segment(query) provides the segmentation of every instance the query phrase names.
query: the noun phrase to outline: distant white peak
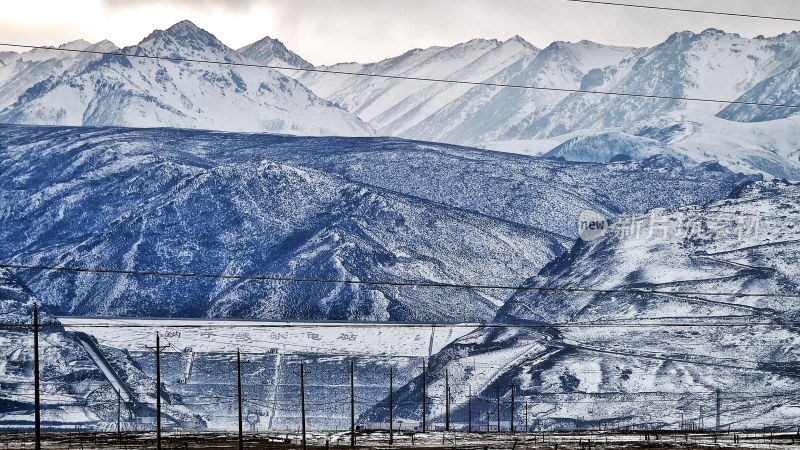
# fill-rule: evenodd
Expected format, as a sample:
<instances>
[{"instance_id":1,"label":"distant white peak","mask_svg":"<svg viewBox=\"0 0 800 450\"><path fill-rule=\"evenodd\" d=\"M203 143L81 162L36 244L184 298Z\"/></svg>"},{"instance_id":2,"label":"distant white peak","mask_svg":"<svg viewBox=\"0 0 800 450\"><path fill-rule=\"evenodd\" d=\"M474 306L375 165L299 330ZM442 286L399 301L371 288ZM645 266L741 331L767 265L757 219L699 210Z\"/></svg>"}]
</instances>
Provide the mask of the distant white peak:
<instances>
[{"instance_id":1,"label":"distant white peak","mask_svg":"<svg viewBox=\"0 0 800 450\"><path fill-rule=\"evenodd\" d=\"M234 52L208 31L198 27L190 21L185 20L175 24L166 30L156 30L139 43L136 47L146 52L152 51L153 53L164 52L171 55L175 54L184 56L208 53L228 54Z\"/></svg>"},{"instance_id":2,"label":"distant white peak","mask_svg":"<svg viewBox=\"0 0 800 450\"><path fill-rule=\"evenodd\" d=\"M450 49L473 48L479 48L496 47L500 45L501 43L498 39L492 39L476 38L471 40L461 43L455 45Z\"/></svg>"},{"instance_id":3,"label":"distant white peak","mask_svg":"<svg viewBox=\"0 0 800 450\"><path fill-rule=\"evenodd\" d=\"M713 35L725 35L729 34L722 30L714 28L708 28L700 33L700 35L704 35L708 36ZM735 33L730 34L737 37L739 37L739 35Z\"/></svg>"},{"instance_id":4,"label":"distant white peak","mask_svg":"<svg viewBox=\"0 0 800 450\"><path fill-rule=\"evenodd\" d=\"M121 49L112 42L108 40L103 40L96 43L87 48L92 51L107 52L112 52Z\"/></svg>"},{"instance_id":5,"label":"distant white peak","mask_svg":"<svg viewBox=\"0 0 800 450\"><path fill-rule=\"evenodd\" d=\"M459 45L470 44L498 44L501 42L497 39L496 39L475 38L465 42Z\"/></svg>"},{"instance_id":6,"label":"distant white peak","mask_svg":"<svg viewBox=\"0 0 800 450\"><path fill-rule=\"evenodd\" d=\"M355 62L347 62L343 63L339 63L330 65L315 66L314 68L318 70L327 70L331 71L357 73L361 71L364 67L364 64L359 63Z\"/></svg>"},{"instance_id":7,"label":"distant white peak","mask_svg":"<svg viewBox=\"0 0 800 450\"><path fill-rule=\"evenodd\" d=\"M538 50L538 48L533 45L520 36L519 35L515 35L502 43L503 46L512 45L517 45L521 46L530 50Z\"/></svg>"},{"instance_id":8,"label":"distant white peak","mask_svg":"<svg viewBox=\"0 0 800 450\"><path fill-rule=\"evenodd\" d=\"M258 62L264 64L273 62L276 59L292 67L301 68L312 68L313 65L295 53L290 50L279 40L266 36L260 40L245 46L237 50L237 53L241 54Z\"/></svg>"},{"instance_id":9,"label":"distant white peak","mask_svg":"<svg viewBox=\"0 0 800 450\"><path fill-rule=\"evenodd\" d=\"M61 45L58 47L59 49L74 50L80 50L80 51L89 49L93 44L87 41L82 39L78 39Z\"/></svg>"}]
</instances>

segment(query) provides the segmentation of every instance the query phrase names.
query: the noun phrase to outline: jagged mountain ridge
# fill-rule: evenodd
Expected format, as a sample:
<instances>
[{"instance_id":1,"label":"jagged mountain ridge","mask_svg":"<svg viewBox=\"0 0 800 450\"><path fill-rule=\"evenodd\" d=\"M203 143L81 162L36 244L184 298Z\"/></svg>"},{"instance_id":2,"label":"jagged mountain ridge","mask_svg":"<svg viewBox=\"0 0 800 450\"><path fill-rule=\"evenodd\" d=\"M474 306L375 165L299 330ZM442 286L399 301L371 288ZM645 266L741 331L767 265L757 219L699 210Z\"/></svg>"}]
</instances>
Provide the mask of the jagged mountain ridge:
<instances>
[{"instance_id":1,"label":"jagged mountain ridge","mask_svg":"<svg viewBox=\"0 0 800 450\"><path fill-rule=\"evenodd\" d=\"M582 89L674 97L688 97L723 100L736 100L763 80L789 70L800 60L800 34L796 33L761 39L748 39L718 30L710 29L698 34L687 32L675 33L662 43L648 49L642 49L616 65L611 65L592 72L583 80ZM686 109L715 115L726 105L719 103L578 94L571 94L550 112L529 125L514 130L505 137L519 138L547 137L581 129L596 129L627 125L659 117L667 113Z\"/></svg>"},{"instance_id":2,"label":"jagged mountain ridge","mask_svg":"<svg viewBox=\"0 0 800 450\"><path fill-rule=\"evenodd\" d=\"M238 67L108 55L76 54L46 50L23 53L17 61L0 69L0 118L3 122L53 125L136 126L164 126L245 131L266 131L313 135L372 135L370 127L337 106L319 98L296 81L270 69ZM230 49L212 35L185 20L163 31L157 30L137 45L120 49L120 53L225 62L254 62ZM43 62L27 61L37 55L60 54ZM110 44L96 44L103 51L111 51Z\"/></svg>"},{"instance_id":3,"label":"jagged mountain ridge","mask_svg":"<svg viewBox=\"0 0 800 450\"><path fill-rule=\"evenodd\" d=\"M624 155L641 159L660 151L698 163L717 160L731 169L797 179L796 165L799 161L790 154L795 150L749 143L761 135L757 129L736 122L760 122L786 118L796 113L796 108L788 108L662 99L655 99L480 86L470 87L424 86L417 82L350 79L346 76L309 73L296 76L321 95L334 100L372 124L380 133L431 141L446 142L530 153L527 142L541 140L534 148L548 145L544 139L559 139L548 147L554 156L576 155L577 161L608 161L607 156ZM673 34L666 41L651 48L634 49L609 47L585 41L574 43L557 42L540 51L527 44L527 52L516 53L506 50L525 41L518 37L490 48L487 55L507 53L504 68L481 81L492 83L664 96L786 104L797 104L797 69L800 58L800 33L749 39L710 28L702 33L681 32ZM450 66L436 61L436 56L476 41L448 48L436 47L412 52L374 64L345 64L329 67L333 70L371 73L377 70L404 75L439 73L439 77L475 81L486 76L467 66L452 75ZM722 149L704 141L701 149L687 149L679 144L671 148L666 139L642 149L637 130L659 126L665 135L675 126L691 129L691 122L711 122L714 116L730 121L729 134L745 137L746 145L731 139ZM597 134L576 150L555 149L574 135ZM635 137L609 140L607 133L627 132ZM790 140L792 125L774 127ZM493 65L479 59L469 65L486 69ZM681 125L671 123L675 116L688 116ZM424 54L424 66L417 61Z\"/></svg>"},{"instance_id":4,"label":"jagged mountain ridge","mask_svg":"<svg viewBox=\"0 0 800 450\"><path fill-rule=\"evenodd\" d=\"M376 79L367 77L311 73L300 73L297 78L317 93L340 104L372 125L379 133L429 141L473 144L499 138L510 128L522 121L530 121L557 103L566 94L556 92L528 91L481 86L435 83L420 81ZM532 85L561 88L577 88L588 69L617 63L633 50L628 48L605 46L587 41L576 43L557 42L540 51L518 35L505 41L477 39L450 47L436 47L412 50L402 55L376 63L360 65L345 64L319 68L324 70L483 82L503 84Z\"/></svg>"}]
</instances>

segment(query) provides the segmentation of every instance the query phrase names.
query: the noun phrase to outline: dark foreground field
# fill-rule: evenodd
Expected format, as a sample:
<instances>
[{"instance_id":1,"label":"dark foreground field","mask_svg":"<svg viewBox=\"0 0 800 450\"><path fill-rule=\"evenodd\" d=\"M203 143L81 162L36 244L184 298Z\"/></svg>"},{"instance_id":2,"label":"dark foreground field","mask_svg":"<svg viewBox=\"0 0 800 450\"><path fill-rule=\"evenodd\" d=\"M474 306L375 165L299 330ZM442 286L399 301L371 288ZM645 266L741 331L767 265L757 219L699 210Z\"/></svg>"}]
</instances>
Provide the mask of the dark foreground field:
<instances>
[{"instance_id":1,"label":"dark foreground field","mask_svg":"<svg viewBox=\"0 0 800 450\"><path fill-rule=\"evenodd\" d=\"M436 449L543 449L584 450L614 448L640 449L721 448L754 449L789 448L800 448L800 434L795 432L751 431L747 432L711 433L685 432L577 433L478 434L462 433L395 433L393 445L389 445L388 432L375 432L359 435L357 448L376 449L409 448ZM155 433L114 433L60 432L56 433L44 433L42 437L42 449L116 450L156 449ZM162 449L238 449L238 438L236 434L214 433L169 433L162 438ZM298 433L285 434L247 434L244 438L244 449L302 449ZM326 434L316 432L308 437L309 449L349 448L349 435L344 433ZM0 432L0 449L34 448L34 435L30 433Z\"/></svg>"}]
</instances>

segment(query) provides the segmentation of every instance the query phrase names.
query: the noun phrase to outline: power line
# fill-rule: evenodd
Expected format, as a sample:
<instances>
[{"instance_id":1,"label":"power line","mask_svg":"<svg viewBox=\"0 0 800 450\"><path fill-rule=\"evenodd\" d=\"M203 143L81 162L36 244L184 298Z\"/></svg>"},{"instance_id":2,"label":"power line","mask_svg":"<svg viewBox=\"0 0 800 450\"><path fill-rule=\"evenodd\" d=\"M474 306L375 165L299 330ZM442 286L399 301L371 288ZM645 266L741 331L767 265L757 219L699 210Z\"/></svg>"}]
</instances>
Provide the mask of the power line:
<instances>
[{"instance_id":1,"label":"power line","mask_svg":"<svg viewBox=\"0 0 800 450\"><path fill-rule=\"evenodd\" d=\"M774 16L769 16L739 13L735 13L719 11L690 9L650 5L645 5L624 3L592 0L564 0L568 2L592 4L599 5L625 7L676 12L681 12L703 14L718 15L734 17L762 19L795 22L800 22L800 18L793 18Z\"/></svg>"},{"instance_id":2,"label":"power line","mask_svg":"<svg viewBox=\"0 0 800 450\"><path fill-rule=\"evenodd\" d=\"M461 80L452 80L436 78L340 71L327 69L309 68L300 68L229 61L218 61L189 58L136 54L128 54L117 52L106 52L91 50L86 50L7 43L0 43L1 46L20 48L92 54L104 56L115 56L144 59L221 65L226 66L261 68L277 70L286 70L351 76L439 83L520 89L544 91L602 95L663 100L678 100L722 104L799 109L800 104L774 103L768 103L752 101L713 99L697 97L688 97L591 90L583 89L550 87Z\"/></svg>"},{"instance_id":3,"label":"power line","mask_svg":"<svg viewBox=\"0 0 800 450\"><path fill-rule=\"evenodd\" d=\"M436 324L435 327L501 329L594 328L734 328L759 327L791 327L800 326L800 322L773 321L727 322L611 322L599 322L534 322L525 324L501 323L489 323L473 325L451 324ZM218 325L179 324L175 323L155 324L142 323L138 324L122 323L111 318L106 322L100 322L73 324L66 324L54 323L41 325L41 329L50 326L60 326L64 328L111 328L142 329L165 328L173 329L206 328L287 328L298 327L321 328L342 328L351 329L360 325L356 323L327 323L321 322L307 325L291 323L247 323L243 324L229 323ZM286 343L276 341L274 345L286 345L292 347L304 347L320 351L332 356L329 348ZM0 323L0 329L27 329L33 327L29 324L13 323ZM421 324L386 323L385 327L421 326ZM256 344L239 343L244 347L260 347ZM378 355L387 358L399 358L403 355ZM339 356L352 355L358 355L362 353L343 353ZM213 341L209 343L219 345L227 344ZM276 347L262 346L269 349ZM167 321L176 319L162 319Z\"/></svg>"},{"instance_id":4,"label":"power line","mask_svg":"<svg viewBox=\"0 0 800 450\"><path fill-rule=\"evenodd\" d=\"M634 294L686 296L746 297L765 298L800 298L800 294L787 293L717 292L629 289L613 289L570 287L521 286L492 284L477 284L413 281L358 280L312 278L305 278L275 275L252 276L227 274L215 274L191 272L178 272L131 270L100 268L88 268L4 263L0 264L0 268L10 269L100 274L108 274L138 276L190 278L233 280L244 281L308 283L319 284L337 284L396 287L410 287L501 290L547 292L587 293L594 294Z\"/></svg>"}]
</instances>

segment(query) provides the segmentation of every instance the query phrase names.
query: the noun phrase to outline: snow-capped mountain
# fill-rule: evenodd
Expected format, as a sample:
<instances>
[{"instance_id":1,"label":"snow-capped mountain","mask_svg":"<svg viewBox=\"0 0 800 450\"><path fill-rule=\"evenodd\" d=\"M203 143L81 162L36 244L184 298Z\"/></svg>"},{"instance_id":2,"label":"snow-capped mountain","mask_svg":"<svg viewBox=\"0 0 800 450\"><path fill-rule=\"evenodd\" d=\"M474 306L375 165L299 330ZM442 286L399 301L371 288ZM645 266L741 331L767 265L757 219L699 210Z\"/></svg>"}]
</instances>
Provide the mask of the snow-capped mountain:
<instances>
[{"instance_id":1,"label":"snow-capped mountain","mask_svg":"<svg viewBox=\"0 0 800 450\"><path fill-rule=\"evenodd\" d=\"M100 59L99 55L44 49L36 49L23 53L16 53L10 52L0 57L5 64L0 70L0 110L4 110L14 103L28 91L38 86L46 86L46 80L53 78L54 74L81 71L89 64ZM78 40L58 46L59 49L111 52L119 50L114 44L108 41L103 41L93 44L82 40Z\"/></svg>"},{"instance_id":2,"label":"snow-capped mountain","mask_svg":"<svg viewBox=\"0 0 800 450\"><path fill-rule=\"evenodd\" d=\"M291 51L280 41L268 36L260 40L245 46L237 50L238 53L260 64L271 66L293 68L312 69L314 66L295 53ZM297 71L282 69L275 69L288 76L298 75Z\"/></svg>"},{"instance_id":3,"label":"snow-capped mountain","mask_svg":"<svg viewBox=\"0 0 800 450\"><path fill-rule=\"evenodd\" d=\"M790 426L797 412L797 356L800 349L800 334L793 324L800 312L794 297L800 285L800 273L795 266L800 250L796 225L800 219L800 186L780 182L760 182L743 185L726 200L672 210L656 209L647 214L619 217L604 235L588 242L582 240L525 284L531 287L564 288L570 291L520 291L499 311L496 322L521 324L520 328L484 328L462 338L441 351L431 362L428 392L442 392L445 368L449 371L456 422L464 419L468 385L478 400L493 400L499 387L505 417L509 417L510 384L516 385L516 403L531 402L531 418L559 427L591 427L601 423L654 427L677 426L687 416L714 426L718 388L720 399L720 424L724 427ZM418 379L401 388L398 403L403 405L420 396ZM656 290L658 295L617 292L574 292L581 287L603 290ZM412 416L417 413L412 405L396 413ZM445 413L441 404L431 409L439 418ZM380 414L377 405L371 414Z\"/></svg>"},{"instance_id":4,"label":"snow-capped mountain","mask_svg":"<svg viewBox=\"0 0 800 450\"><path fill-rule=\"evenodd\" d=\"M522 91L517 89L341 75L315 72L298 74L297 78L318 94L341 105L371 124L379 133L430 141L472 144L496 139L515 125L541 115L566 95L558 92ZM476 39L451 47L435 47L413 50L397 57L372 64L342 64L318 69L359 73L506 84L529 85L562 88L578 88L584 75L591 69L617 63L631 53L631 49L606 46L586 41L575 43L558 42L541 51L517 35L506 41Z\"/></svg>"},{"instance_id":5,"label":"snow-capped mountain","mask_svg":"<svg viewBox=\"0 0 800 450\"><path fill-rule=\"evenodd\" d=\"M617 155L643 159L664 151L696 164L715 159L735 170L796 179L794 149L752 143L761 134L757 127L735 126L740 122L772 122L795 115L797 108L773 107L563 92L558 88L796 105L800 33L750 39L710 29L701 33L681 32L650 48L612 47L586 41L553 43L541 51L517 36L506 41L477 39L450 47L420 48L373 64L346 63L315 68L354 75L284 70L292 78L268 69L221 66L40 50L0 54L0 120L13 123L164 126L246 131L271 131L312 135L367 135L373 132L412 139L479 146L485 148L575 159L579 161L607 161ZM185 21L121 51L148 55L309 68L311 64L270 36L234 51L208 33ZM734 141L721 148L703 136L683 140L703 144L692 151L654 135L675 137L674 130L724 130L723 122L731 122L730 135L745 136L746 146ZM528 89L383 78L382 75L542 87ZM117 48L107 41L92 45L78 40L65 47L107 51ZM711 128L690 123L715 123ZM775 138L788 142L790 135ZM790 126L776 125L780 132Z\"/></svg>"},{"instance_id":6,"label":"snow-capped mountain","mask_svg":"<svg viewBox=\"0 0 800 450\"><path fill-rule=\"evenodd\" d=\"M733 100L740 97L762 80L787 70L800 59L800 34L796 33L766 39L749 39L717 30L710 29L698 34L687 32L675 33L664 42L651 48L638 51L618 64L609 66L588 74L582 85L582 89L610 92L630 93L671 97L686 97L721 100ZM648 99L575 93L567 97L549 113L527 127L514 130L513 134L505 137L525 138L551 136L582 129L595 129L628 125L661 116L666 113L682 110L698 111L711 115L718 114L725 104L710 102L693 102L682 100Z\"/></svg>"},{"instance_id":7,"label":"snow-capped mountain","mask_svg":"<svg viewBox=\"0 0 800 450\"><path fill-rule=\"evenodd\" d=\"M121 56L74 55L64 52L37 50L23 54L19 60L0 69L0 120L7 123L75 125L162 126L248 131L266 131L313 135L371 135L373 130L355 117L327 101L319 98L295 80L269 69L236 67L212 64L189 63ZM185 20L164 31L155 31L136 46L120 49L121 54L195 59L224 62L253 62L223 44L212 35ZM96 44L106 50L109 44ZM51 58L49 53L58 53L59 57Z\"/></svg>"},{"instance_id":8,"label":"snow-capped mountain","mask_svg":"<svg viewBox=\"0 0 800 450\"><path fill-rule=\"evenodd\" d=\"M452 146L415 143L395 139L313 138L158 129L142 130L5 126L3 130L2 209L0 235L3 261L154 270L362 280L407 280L514 285L530 277L566 247L578 233L575 223L582 210L592 209L608 215L704 202L724 196L744 178L723 170L681 167L677 162L654 162L650 168L636 162L603 165L567 163ZM509 293L456 289L443 299L439 291L375 286L232 282L228 280L174 280L82 274L42 273L24 279L46 303L62 313L89 315L124 315L379 320L485 320L493 316ZM174 292L167 301L161 293Z\"/></svg>"},{"instance_id":9,"label":"snow-capped mountain","mask_svg":"<svg viewBox=\"0 0 800 450\"><path fill-rule=\"evenodd\" d=\"M638 49L610 47L586 41L575 43L557 42L540 51L517 37L505 42L477 40L447 48L436 47L412 52L374 64L343 64L319 69L360 73L424 77L541 87L545 90L438 84L319 73L302 73L296 76L320 95L336 102L371 124L379 133L414 139L472 145L586 161L608 161L618 154L641 160L657 153L669 153L696 164L715 159L733 169L797 179L795 149L756 142L765 135L758 128L730 122L761 122L790 117L798 108L762 107L732 104L577 93L546 90L556 88L749 102L796 104L800 96L796 86L800 59L800 33L749 39L710 28L702 33L680 32L654 47ZM771 126L780 134L771 139L783 142L792 141L791 121ZM674 130L685 130L677 145ZM703 144L690 148L683 144L690 142ZM725 146L709 138L723 138ZM738 140L724 138L737 135Z\"/></svg>"}]
</instances>

